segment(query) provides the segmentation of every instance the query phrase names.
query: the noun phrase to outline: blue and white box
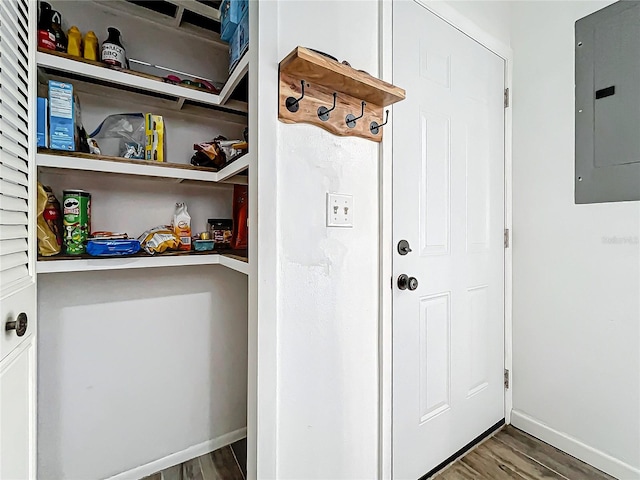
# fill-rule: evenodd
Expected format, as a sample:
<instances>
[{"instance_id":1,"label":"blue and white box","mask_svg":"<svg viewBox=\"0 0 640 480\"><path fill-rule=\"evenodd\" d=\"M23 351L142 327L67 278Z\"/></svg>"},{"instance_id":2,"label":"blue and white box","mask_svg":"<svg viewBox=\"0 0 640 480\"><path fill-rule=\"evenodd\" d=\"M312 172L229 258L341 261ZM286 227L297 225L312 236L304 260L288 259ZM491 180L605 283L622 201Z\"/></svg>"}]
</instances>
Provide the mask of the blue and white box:
<instances>
[{"instance_id":1,"label":"blue and white box","mask_svg":"<svg viewBox=\"0 0 640 480\"><path fill-rule=\"evenodd\" d=\"M75 151L75 136L74 105L73 86L72 84L49 80L49 116L50 148L53 149L71 151Z\"/></svg>"},{"instance_id":2,"label":"blue and white box","mask_svg":"<svg viewBox=\"0 0 640 480\"><path fill-rule=\"evenodd\" d=\"M249 30L248 11L241 20L236 29L229 44L229 51L230 55L229 62L229 73L231 73L235 68L239 61L247 50L249 46Z\"/></svg>"},{"instance_id":3,"label":"blue and white box","mask_svg":"<svg viewBox=\"0 0 640 480\"><path fill-rule=\"evenodd\" d=\"M223 41L230 42L238 25L248 10L248 0L223 0L220 7L221 29L221 38Z\"/></svg>"},{"instance_id":4,"label":"blue and white box","mask_svg":"<svg viewBox=\"0 0 640 480\"><path fill-rule=\"evenodd\" d=\"M48 122L47 113L47 99L42 97L37 97L37 147L48 147L49 143L49 137L47 127Z\"/></svg>"}]
</instances>

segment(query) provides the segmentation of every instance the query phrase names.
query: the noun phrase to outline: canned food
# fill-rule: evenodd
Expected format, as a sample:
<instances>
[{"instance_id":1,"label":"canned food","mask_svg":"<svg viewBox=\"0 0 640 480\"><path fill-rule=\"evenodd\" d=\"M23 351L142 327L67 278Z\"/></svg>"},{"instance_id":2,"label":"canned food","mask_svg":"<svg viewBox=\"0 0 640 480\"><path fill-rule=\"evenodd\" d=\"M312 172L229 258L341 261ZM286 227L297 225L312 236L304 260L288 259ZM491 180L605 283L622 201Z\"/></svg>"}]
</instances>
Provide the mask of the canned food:
<instances>
[{"instance_id":1,"label":"canned food","mask_svg":"<svg viewBox=\"0 0 640 480\"><path fill-rule=\"evenodd\" d=\"M86 253L86 246L91 228L91 197L90 193L80 190L63 190L63 214L64 236L64 246L67 254L78 255Z\"/></svg>"}]
</instances>

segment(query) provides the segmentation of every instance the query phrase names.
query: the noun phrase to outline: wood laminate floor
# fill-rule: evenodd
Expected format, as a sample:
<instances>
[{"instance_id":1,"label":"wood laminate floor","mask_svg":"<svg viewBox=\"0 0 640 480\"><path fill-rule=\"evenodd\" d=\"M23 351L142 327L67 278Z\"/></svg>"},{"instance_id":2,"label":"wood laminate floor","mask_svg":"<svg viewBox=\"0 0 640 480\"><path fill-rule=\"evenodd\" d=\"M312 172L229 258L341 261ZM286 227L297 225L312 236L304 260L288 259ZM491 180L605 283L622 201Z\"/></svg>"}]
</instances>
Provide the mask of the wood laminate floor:
<instances>
[{"instance_id":1,"label":"wood laminate floor","mask_svg":"<svg viewBox=\"0 0 640 480\"><path fill-rule=\"evenodd\" d=\"M511 426L506 426L493 436L482 443L432 478L436 480L500 480L505 479L528 480L552 479L567 480L615 480L614 478L579 460Z\"/></svg>"}]
</instances>

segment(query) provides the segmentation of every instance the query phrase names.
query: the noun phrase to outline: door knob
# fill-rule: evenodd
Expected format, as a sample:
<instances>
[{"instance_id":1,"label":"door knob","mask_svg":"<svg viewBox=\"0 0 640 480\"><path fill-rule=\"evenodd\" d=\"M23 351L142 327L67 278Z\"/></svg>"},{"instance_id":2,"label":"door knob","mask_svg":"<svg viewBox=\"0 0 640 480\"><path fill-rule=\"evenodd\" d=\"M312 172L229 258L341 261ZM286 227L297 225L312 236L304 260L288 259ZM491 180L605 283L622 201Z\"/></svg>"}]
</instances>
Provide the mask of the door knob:
<instances>
[{"instance_id":1,"label":"door knob","mask_svg":"<svg viewBox=\"0 0 640 480\"><path fill-rule=\"evenodd\" d=\"M405 255L406 255L412 251L410 247L409 242L406 240L401 240L398 244L397 249L399 254L404 256Z\"/></svg>"},{"instance_id":2,"label":"door knob","mask_svg":"<svg viewBox=\"0 0 640 480\"><path fill-rule=\"evenodd\" d=\"M26 313L20 313L15 321L7 321L5 327L5 331L15 330L17 336L21 337L25 334L27 330L28 320Z\"/></svg>"},{"instance_id":3,"label":"door knob","mask_svg":"<svg viewBox=\"0 0 640 480\"><path fill-rule=\"evenodd\" d=\"M409 289L407 290L413 291L418 288L418 280L414 277L410 277L406 274L402 274L398 277L397 284L399 289L404 290Z\"/></svg>"}]
</instances>

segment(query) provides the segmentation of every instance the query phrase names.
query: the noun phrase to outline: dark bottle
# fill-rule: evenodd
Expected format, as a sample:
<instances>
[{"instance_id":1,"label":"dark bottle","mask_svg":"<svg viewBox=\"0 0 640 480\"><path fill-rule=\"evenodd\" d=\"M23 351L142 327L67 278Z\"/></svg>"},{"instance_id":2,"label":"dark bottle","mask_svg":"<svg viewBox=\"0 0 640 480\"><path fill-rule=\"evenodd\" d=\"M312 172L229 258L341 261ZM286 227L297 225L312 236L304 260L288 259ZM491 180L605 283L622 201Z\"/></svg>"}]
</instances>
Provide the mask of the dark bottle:
<instances>
[{"instance_id":1,"label":"dark bottle","mask_svg":"<svg viewBox=\"0 0 640 480\"><path fill-rule=\"evenodd\" d=\"M101 52L101 58L102 62L119 67L126 67L126 57L125 50L121 42L119 30L113 27L108 27L108 38L103 42Z\"/></svg>"},{"instance_id":2,"label":"dark bottle","mask_svg":"<svg viewBox=\"0 0 640 480\"><path fill-rule=\"evenodd\" d=\"M52 29L54 33L55 37L56 51L66 52L67 48L67 38L62 28L62 16L58 11L52 10L51 13L51 19Z\"/></svg>"},{"instance_id":3,"label":"dark bottle","mask_svg":"<svg viewBox=\"0 0 640 480\"><path fill-rule=\"evenodd\" d=\"M52 27L52 14L53 12L49 3L41 2L40 5L40 16L38 22L38 47L56 51L56 42L55 33Z\"/></svg>"}]
</instances>

